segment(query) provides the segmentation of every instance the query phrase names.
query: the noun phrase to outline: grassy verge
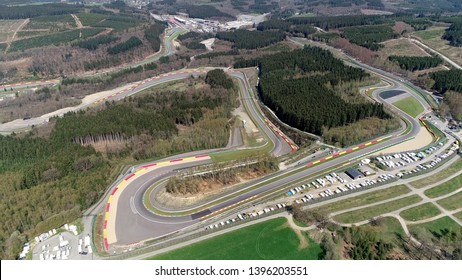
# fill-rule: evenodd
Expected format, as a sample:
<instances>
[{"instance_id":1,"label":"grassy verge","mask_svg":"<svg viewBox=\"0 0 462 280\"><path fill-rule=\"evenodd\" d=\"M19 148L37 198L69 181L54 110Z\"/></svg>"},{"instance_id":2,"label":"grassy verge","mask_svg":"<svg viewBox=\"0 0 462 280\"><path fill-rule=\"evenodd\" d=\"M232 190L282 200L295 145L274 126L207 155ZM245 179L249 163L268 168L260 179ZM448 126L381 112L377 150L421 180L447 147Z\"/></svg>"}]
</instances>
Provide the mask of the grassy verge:
<instances>
[{"instance_id":1,"label":"grassy verge","mask_svg":"<svg viewBox=\"0 0 462 280\"><path fill-rule=\"evenodd\" d=\"M437 128L429 121L428 120L424 120L425 123L431 131L432 132L434 133L437 138L441 139L446 137L444 133L442 132Z\"/></svg>"},{"instance_id":2,"label":"grassy verge","mask_svg":"<svg viewBox=\"0 0 462 280\"><path fill-rule=\"evenodd\" d=\"M439 107L439 106L436 102L429 94L421 92L421 91L411 87L409 85L405 84L404 85L404 86L421 96L433 109L438 109Z\"/></svg>"},{"instance_id":3,"label":"grassy verge","mask_svg":"<svg viewBox=\"0 0 462 280\"><path fill-rule=\"evenodd\" d=\"M462 169L462 158L459 158L458 160L442 171L431 176L411 182L410 185L417 188L421 188L429 185L437 183L442 180L443 180L452 174Z\"/></svg>"},{"instance_id":4,"label":"grassy verge","mask_svg":"<svg viewBox=\"0 0 462 280\"><path fill-rule=\"evenodd\" d=\"M403 211L399 215L406 220L411 221L416 221L425 219L436 216L441 213L439 209L436 206L429 202Z\"/></svg>"},{"instance_id":5,"label":"grassy verge","mask_svg":"<svg viewBox=\"0 0 462 280\"><path fill-rule=\"evenodd\" d=\"M94 226L93 239L94 244L99 255L103 255L101 256L107 255L104 246L103 229L104 215L97 215Z\"/></svg>"},{"instance_id":6,"label":"grassy verge","mask_svg":"<svg viewBox=\"0 0 462 280\"><path fill-rule=\"evenodd\" d=\"M308 227L308 225L294 218L293 219L294 224L295 224L300 227Z\"/></svg>"},{"instance_id":7,"label":"grassy verge","mask_svg":"<svg viewBox=\"0 0 462 280\"><path fill-rule=\"evenodd\" d=\"M442 184L427 190L423 193L428 197L433 198L448 194L460 188L462 188L462 174Z\"/></svg>"},{"instance_id":8,"label":"grassy verge","mask_svg":"<svg viewBox=\"0 0 462 280\"><path fill-rule=\"evenodd\" d=\"M399 186L394 186L387 189L375 191L353 197L349 198L333 203L318 207L316 209L322 212L327 213L331 213L356 207L378 202L384 200L399 196L410 192L409 188L403 185L397 185Z\"/></svg>"},{"instance_id":9,"label":"grassy verge","mask_svg":"<svg viewBox=\"0 0 462 280\"><path fill-rule=\"evenodd\" d=\"M456 218L462 221L462 211L459 212L453 215L456 217Z\"/></svg>"},{"instance_id":10,"label":"grassy verge","mask_svg":"<svg viewBox=\"0 0 462 280\"><path fill-rule=\"evenodd\" d=\"M423 112L423 108L421 104L413 97L409 97L402 99L392 104L409 115L415 118L416 117L421 113Z\"/></svg>"},{"instance_id":11,"label":"grassy verge","mask_svg":"<svg viewBox=\"0 0 462 280\"><path fill-rule=\"evenodd\" d=\"M220 162L224 162L234 160L238 160L248 158L256 157L264 154L268 154L273 149L274 145L272 142L267 142L266 144L260 147L252 149L247 149L228 151L214 153L210 154L210 156L214 162L218 163Z\"/></svg>"},{"instance_id":12,"label":"grassy verge","mask_svg":"<svg viewBox=\"0 0 462 280\"><path fill-rule=\"evenodd\" d=\"M318 260L322 253L320 246L306 236L303 242L307 244L306 248L300 248L301 243L299 238L293 230L288 226L286 218L279 218L253 225L190 245L186 247L152 257L149 259L158 260L269 260L283 259L292 260Z\"/></svg>"},{"instance_id":13,"label":"grassy verge","mask_svg":"<svg viewBox=\"0 0 462 280\"><path fill-rule=\"evenodd\" d=\"M415 225L411 225L408 227L411 233L411 234L419 236L420 229L423 229L431 235L435 236L439 235L443 232L448 231L453 231L457 232L462 229L461 228L455 221L450 218L446 216L442 218L429 222Z\"/></svg>"},{"instance_id":14,"label":"grassy verge","mask_svg":"<svg viewBox=\"0 0 462 280\"><path fill-rule=\"evenodd\" d=\"M412 195L406 197L389 202L365 208L352 211L335 216L334 219L339 222L344 223L353 223L362 221L370 219L377 216L391 212L412 204L420 202L422 199L417 195Z\"/></svg>"},{"instance_id":15,"label":"grassy verge","mask_svg":"<svg viewBox=\"0 0 462 280\"><path fill-rule=\"evenodd\" d=\"M447 210L455 210L461 208L462 208L462 192L460 192L458 193L443 199L437 201L437 203Z\"/></svg>"}]
</instances>

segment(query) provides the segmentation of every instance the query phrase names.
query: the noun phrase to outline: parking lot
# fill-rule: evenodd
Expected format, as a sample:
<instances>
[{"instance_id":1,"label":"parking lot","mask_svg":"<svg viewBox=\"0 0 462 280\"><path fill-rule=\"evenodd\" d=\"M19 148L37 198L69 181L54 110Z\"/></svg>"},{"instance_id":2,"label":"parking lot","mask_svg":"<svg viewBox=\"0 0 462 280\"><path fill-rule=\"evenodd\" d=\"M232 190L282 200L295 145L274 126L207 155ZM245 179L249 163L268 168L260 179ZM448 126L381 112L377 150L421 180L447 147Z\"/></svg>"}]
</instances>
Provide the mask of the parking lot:
<instances>
[{"instance_id":1,"label":"parking lot","mask_svg":"<svg viewBox=\"0 0 462 280\"><path fill-rule=\"evenodd\" d=\"M37 243L33 250L33 254L32 259L35 260L91 260L93 256L91 246L85 246L85 237L81 236L77 236L69 232L66 231L56 234L41 242ZM88 243L90 240L88 236L87 241Z\"/></svg>"}]
</instances>

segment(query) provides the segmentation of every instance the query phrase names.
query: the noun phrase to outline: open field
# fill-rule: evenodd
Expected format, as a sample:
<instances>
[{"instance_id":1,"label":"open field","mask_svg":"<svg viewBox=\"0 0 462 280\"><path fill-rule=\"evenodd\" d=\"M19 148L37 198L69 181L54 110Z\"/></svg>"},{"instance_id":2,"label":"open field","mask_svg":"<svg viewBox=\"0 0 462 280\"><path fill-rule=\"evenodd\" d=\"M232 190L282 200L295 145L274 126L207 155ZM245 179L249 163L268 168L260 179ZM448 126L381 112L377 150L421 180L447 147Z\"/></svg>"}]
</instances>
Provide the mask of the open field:
<instances>
[{"instance_id":1,"label":"open field","mask_svg":"<svg viewBox=\"0 0 462 280\"><path fill-rule=\"evenodd\" d=\"M410 232L413 233L417 232L419 228L423 228L424 229L428 232L433 235L437 235L446 230L453 231L457 231L461 230L461 228L455 221L450 218L446 216L446 217L441 218L430 222L414 225L410 225L409 228Z\"/></svg>"},{"instance_id":2,"label":"open field","mask_svg":"<svg viewBox=\"0 0 462 280\"><path fill-rule=\"evenodd\" d=\"M422 188L422 187L437 183L442 180L443 180L449 176L462 169L462 158L459 158L458 160L442 171L433 175L429 177L427 177L411 182L410 185L417 188Z\"/></svg>"},{"instance_id":3,"label":"open field","mask_svg":"<svg viewBox=\"0 0 462 280\"><path fill-rule=\"evenodd\" d=\"M253 225L228 233L182 248L169 252L155 256L149 259L168 260L243 260L264 260L271 259L275 260L279 259L296 260L314 260L319 259L322 252L321 247L305 235L304 236L307 247L302 249L300 247L300 241L295 232L288 227L286 218L278 218Z\"/></svg>"},{"instance_id":4,"label":"open field","mask_svg":"<svg viewBox=\"0 0 462 280\"><path fill-rule=\"evenodd\" d=\"M411 34L414 36L420 38L423 43L435 50L445 55L452 60L454 60L457 64L462 65L462 49L457 47L450 46L447 41L441 38L445 31L446 27L442 27L438 26L439 27L431 27L426 30L418 31Z\"/></svg>"},{"instance_id":5,"label":"open field","mask_svg":"<svg viewBox=\"0 0 462 280\"><path fill-rule=\"evenodd\" d=\"M461 208L462 208L462 192L458 192L458 193L443 199L437 201L437 203L447 210L455 210Z\"/></svg>"},{"instance_id":6,"label":"open field","mask_svg":"<svg viewBox=\"0 0 462 280\"><path fill-rule=\"evenodd\" d=\"M75 28L77 27L75 21L70 14L66 14L66 15L44 16L33 18L28 23L24 28L24 30L33 30L37 29L42 30L47 29L51 31L61 31Z\"/></svg>"},{"instance_id":7,"label":"open field","mask_svg":"<svg viewBox=\"0 0 462 280\"><path fill-rule=\"evenodd\" d=\"M406 235L401 225L397 219L393 217L383 217L378 224L373 226L370 224L361 225L360 227L371 228L373 228L376 232L380 233L380 238L386 242L388 242L397 243L398 241L397 237L400 236L406 236Z\"/></svg>"},{"instance_id":8,"label":"open field","mask_svg":"<svg viewBox=\"0 0 462 280\"><path fill-rule=\"evenodd\" d=\"M416 117L421 113L423 112L423 108L421 104L413 97L409 97L402 99L392 104L409 115L415 118Z\"/></svg>"},{"instance_id":9,"label":"open field","mask_svg":"<svg viewBox=\"0 0 462 280\"><path fill-rule=\"evenodd\" d=\"M439 209L436 206L429 202L403 211L400 214L400 216L409 221L416 221L425 219L436 216L437 215L441 213Z\"/></svg>"},{"instance_id":10,"label":"open field","mask_svg":"<svg viewBox=\"0 0 462 280\"><path fill-rule=\"evenodd\" d=\"M22 19L19 19L21 20L0 20L0 43L5 42L11 39L15 32L21 25L26 20Z\"/></svg>"},{"instance_id":11,"label":"open field","mask_svg":"<svg viewBox=\"0 0 462 280\"><path fill-rule=\"evenodd\" d=\"M397 185L384 190L380 190L371 192L354 197L344 199L340 201L315 208L320 211L326 213L331 213L373 203L392 198L401 195L411 192L409 188L403 185Z\"/></svg>"},{"instance_id":12,"label":"open field","mask_svg":"<svg viewBox=\"0 0 462 280\"><path fill-rule=\"evenodd\" d=\"M386 60L390 56L394 55L399 56L429 56L429 54L419 47L412 43L406 38L399 38L401 39L390 40L383 43L384 47L379 50L379 56Z\"/></svg>"},{"instance_id":13,"label":"open field","mask_svg":"<svg viewBox=\"0 0 462 280\"><path fill-rule=\"evenodd\" d=\"M335 216L334 215L334 220L343 223L353 223L362 221L370 219L377 216L391 212L412 204L420 202L422 199L417 195L412 195L406 197L389 202L369 207L348 212Z\"/></svg>"},{"instance_id":14,"label":"open field","mask_svg":"<svg viewBox=\"0 0 462 280\"><path fill-rule=\"evenodd\" d=\"M441 196L452 192L460 188L462 188L462 174L442 184L427 190L423 193L428 197L433 198Z\"/></svg>"}]
</instances>

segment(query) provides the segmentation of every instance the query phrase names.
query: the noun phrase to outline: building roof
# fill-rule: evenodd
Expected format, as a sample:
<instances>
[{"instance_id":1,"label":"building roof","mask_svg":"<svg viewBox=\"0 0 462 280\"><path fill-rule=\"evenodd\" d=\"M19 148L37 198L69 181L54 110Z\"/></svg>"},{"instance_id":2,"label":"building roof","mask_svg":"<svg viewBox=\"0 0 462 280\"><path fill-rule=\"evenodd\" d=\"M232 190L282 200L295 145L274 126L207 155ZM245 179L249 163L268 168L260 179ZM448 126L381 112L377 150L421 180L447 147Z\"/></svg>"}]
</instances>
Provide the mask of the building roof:
<instances>
[{"instance_id":1,"label":"building roof","mask_svg":"<svg viewBox=\"0 0 462 280\"><path fill-rule=\"evenodd\" d=\"M361 173L356 169L350 169L345 172L348 176L349 176L354 179L355 178L363 177L363 174Z\"/></svg>"}]
</instances>

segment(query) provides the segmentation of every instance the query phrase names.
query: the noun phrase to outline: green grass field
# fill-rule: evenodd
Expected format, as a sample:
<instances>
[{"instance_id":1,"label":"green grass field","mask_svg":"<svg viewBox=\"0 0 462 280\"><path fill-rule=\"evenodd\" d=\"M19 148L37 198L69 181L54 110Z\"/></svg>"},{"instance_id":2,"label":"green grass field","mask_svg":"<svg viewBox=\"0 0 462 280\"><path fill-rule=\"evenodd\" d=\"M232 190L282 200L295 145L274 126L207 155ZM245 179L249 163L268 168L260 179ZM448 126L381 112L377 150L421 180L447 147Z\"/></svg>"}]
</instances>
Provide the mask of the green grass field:
<instances>
[{"instance_id":1,"label":"green grass field","mask_svg":"<svg viewBox=\"0 0 462 280\"><path fill-rule=\"evenodd\" d=\"M392 104L409 115L413 117L417 117L419 114L423 112L423 108L421 104L413 97L409 97L402 99Z\"/></svg>"},{"instance_id":2,"label":"green grass field","mask_svg":"<svg viewBox=\"0 0 462 280\"><path fill-rule=\"evenodd\" d=\"M455 221L450 218L446 216L446 217L441 218L433 221L421 224L413 225L411 225L408 227L411 233L418 231L418 228L422 228L426 230L428 232L434 235L439 234L443 231L447 230L452 231L457 231L461 230L461 228Z\"/></svg>"},{"instance_id":3,"label":"green grass field","mask_svg":"<svg viewBox=\"0 0 462 280\"><path fill-rule=\"evenodd\" d=\"M427 190L423 193L428 197L433 198L448 194L458 189L462 188L462 174L442 184Z\"/></svg>"},{"instance_id":4,"label":"green grass field","mask_svg":"<svg viewBox=\"0 0 462 280\"><path fill-rule=\"evenodd\" d=\"M411 221L416 221L425 219L436 216L442 212L433 204L429 202L403 211L399 215L406 220Z\"/></svg>"},{"instance_id":5,"label":"green grass field","mask_svg":"<svg viewBox=\"0 0 462 280\"><path fill-rule=\"evenodd\" d=\"M342 223L354 223L370 219L374 217L394 211L404 207L421 201L422 199L417 195L412 195L407 197L406 197L389 202L380 204L375 206L368 207L348 212L338 215L334 216L335 220Z\"/></svg>"},{"instance_id":6,"label":"green grass field","mask_svg":"<svg viewBox=\"0 0 462 280\"><path fill-rule=\"evenodd\" d=\"M380 233L380 238L385 241L388 242L398 243L397 236L406 236L406 235L401 225L397 219L393 217L385 217L381 219L377 227L376 225L372 226L371 224L366 224L359 227L371 228Z\"/></svg>"},{"instance_id":7,"label":"green grass field","mask_svg":"<svg viewBox=\"0 0 462 280\"><path fill-rule=\"evenodd\" d=\"M423 40L429 40L436 39L440 39L444 33L445 29L444 27L433 27L425 30L417 31L413 34L419 37Z\"/></svg>"},{"instance_id":8,"label":"green grass field","mask_svg":"<svg viewBox=\"0 0 462 280\"><path fill-rule=\"evenodd\" d=\"M437 183L447 177L462 169L462 158L459 158L458 160L442 171L435 174L431 176L411 182L410 185L417 188L422 188L422 187Z\"/></svg>"},{"instance_id":9,"label":"green grass field","mask_svg":"<svg viewBox=\"0 0 462 280\"><path fill-rule=\"evenodd\" d=\"M375 191L342 200L337 202L318 207L316 209L322 212L327 213L331 213L356 207L378 202L384 200L408 193L410 192L410 189L404 185L398 185L383 190Z\"/></svg>"},{"instance_id":10,"label":"green grass field","mask_svg":"<svg viewBox=\"0 0 462 280\"><path fill-rule=\"evenodd\" d=\"M437 201L437 203L447 210L455 210L461 208L462 208L462 192L458 192L458 193L443 199Z\"/></svg>"},{"instance_id":11,"label":"green grass field","mask_svg":"<svg viewBox=\"0 0 462 280\"><path fill-rule=\"evenodd\" d=\"M320 258L322 253L320 246L305 235L308 246L299 250L300 241L295 232L286 225L287 220L284 217L271 220L253 225L194 244L169 252L148 258L154 260L278 260L282 259L289 260L316 260Z\"/></svg>"}]
</instances>

